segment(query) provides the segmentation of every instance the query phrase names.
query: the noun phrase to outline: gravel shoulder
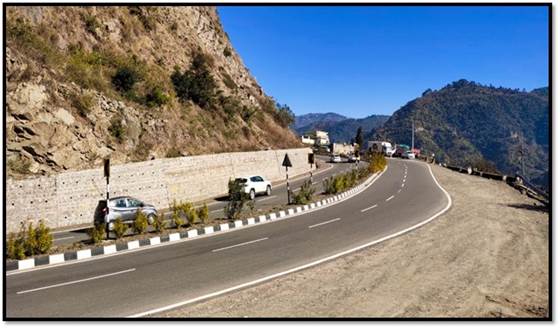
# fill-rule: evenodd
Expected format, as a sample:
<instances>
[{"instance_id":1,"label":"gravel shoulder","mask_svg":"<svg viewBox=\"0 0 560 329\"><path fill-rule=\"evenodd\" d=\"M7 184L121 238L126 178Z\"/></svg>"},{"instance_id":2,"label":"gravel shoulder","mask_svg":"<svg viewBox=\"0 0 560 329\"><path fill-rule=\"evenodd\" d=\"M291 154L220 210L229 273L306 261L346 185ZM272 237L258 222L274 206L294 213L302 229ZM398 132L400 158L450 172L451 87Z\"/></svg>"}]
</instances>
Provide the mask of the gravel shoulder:
<instances>
[{"instance_id":1,"label":"gravel shoulder","mask_svg":"<svg viewBox=\"0 0 560 329\"><path fill-rule=\"evenodd\" d=\"M426 225L412 232L377 245L304 271L294 273L266 283L209 300L158 314L159 317L491 317L549 317L549 252L548 248L549 228L549 214L527 197L503 183L458 173L436 166L432 166L434 174L453 199L453 205L448 212Z\"/></svg>"}]
</instances>

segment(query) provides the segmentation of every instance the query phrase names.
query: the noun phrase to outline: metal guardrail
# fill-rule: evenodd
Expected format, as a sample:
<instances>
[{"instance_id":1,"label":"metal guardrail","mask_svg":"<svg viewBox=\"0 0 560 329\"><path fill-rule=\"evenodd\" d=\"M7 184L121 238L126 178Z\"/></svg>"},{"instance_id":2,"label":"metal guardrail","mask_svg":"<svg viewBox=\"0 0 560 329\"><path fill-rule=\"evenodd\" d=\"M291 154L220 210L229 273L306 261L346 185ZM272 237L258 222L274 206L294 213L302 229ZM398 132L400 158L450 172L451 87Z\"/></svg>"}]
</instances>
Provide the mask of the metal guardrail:
<instances>
[{"instance_id":1,"label":"metal guardrail","mask_svg":"<svg viewBox=\"0 0 560 329\"><path fill-rule=\"evenodd\" d=\"M490 179L502 181L504 182L530 197L539 201L547 206L550 204L549 195L548 193L531 184L527 179L520 175L512 176L499 174L480 171L473 169L470 167L464 168L464 167L448 165L445 163L436 163L439 165L451 170L461 173L465 173L470 175L474 175ZM418 159L431 163L435 163L432 158L421 156L417 156Z\"/></svg>"}]
</instances>

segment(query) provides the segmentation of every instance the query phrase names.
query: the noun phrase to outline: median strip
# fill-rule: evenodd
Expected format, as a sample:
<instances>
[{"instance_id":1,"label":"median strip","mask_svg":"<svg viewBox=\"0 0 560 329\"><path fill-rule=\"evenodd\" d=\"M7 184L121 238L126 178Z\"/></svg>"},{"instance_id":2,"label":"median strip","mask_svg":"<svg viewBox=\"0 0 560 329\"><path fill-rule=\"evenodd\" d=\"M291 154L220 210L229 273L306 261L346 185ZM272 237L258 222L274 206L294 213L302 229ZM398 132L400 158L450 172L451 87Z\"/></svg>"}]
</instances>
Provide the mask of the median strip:
<instances>
[{"instance_id":1,"label":"median strip","mask_svg":"<svg viewBox=\"0 0 560 329\"><path fill-rule=\"evenodd\" d=\"M323 225L337 221L341 220L341 218L337 218L327 221L316 224L309 226L307 227L310 229L311 229L315 227Z\"/></svg>"},{"instance_id":2,"label":"median strip","mask_svg":"<svg viewBox=\"0 0 560 329\"><path fill-rule=\"evenodd\" d=\"M135 271L135 268L132 268L127 270L106 274L97 276L84 279L77 280L64 283L57 284L28 290L17 292L17 294L23 294L53 288L69 285L88 281L94 280L111 276L113 276L130 272Z\"/></svg>"},{"instance_id":3,"label":"median strip","mask_svg":"<svg viewBox=\"0 0 560 329\"><path fill-rule=\"evenodd\" d=\"M269 239L266 237L264 238L263 238L246 242L230 246L216 249L212 250L212 252L216 252L233 248L237 247L254 243Z\"/></svg>"}]
</instances>

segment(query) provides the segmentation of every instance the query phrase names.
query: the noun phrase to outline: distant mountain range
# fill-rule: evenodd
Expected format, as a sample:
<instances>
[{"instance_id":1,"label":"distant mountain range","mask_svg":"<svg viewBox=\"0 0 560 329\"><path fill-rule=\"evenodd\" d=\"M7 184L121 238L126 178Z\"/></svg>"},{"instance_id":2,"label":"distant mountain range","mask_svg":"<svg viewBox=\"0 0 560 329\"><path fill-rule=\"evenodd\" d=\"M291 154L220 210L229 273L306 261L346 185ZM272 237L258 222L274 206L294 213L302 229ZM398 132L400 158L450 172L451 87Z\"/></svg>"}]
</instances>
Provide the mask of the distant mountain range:
<instances>
[{"instance_id":1,"label":"distant mountain range","mask_svg":"<svg viewBox=\"0 0 560 329\"><path fill-rule=\"evenodd\" d=\"M445 162L458 165L472 165L489 170L494 170L511 175L525 172L525 176L534 183L548 189L550 147L549 142L549 112L548 87L541 88L528 92L500 87L485 86L466 80L458 80L437 91L426 90L422 96L409 102L393 114L381 128L375 129L366 134L366 139L385 139L398 143L411 144L411 127L413 118L416 126L415 138L415 146L427 153L435 153L436 157Z\"/></svg>"},{"instance_id":2,"label":"distant mountain range","mask_svg":"<svg viewBox=\"0 0 560 329\"><path fill-rule=\"evenodd\" d=\"M291 128L298 134L301 135L311 131L318 130L328 131L331 142L350 142L355 138L358 128L362 127L364 134L376 128L380 127L391 117L387 115L373 115L360 119L349 118L335 113L329 112L331 113L312 113L299 116L296 116L295 121Z\"/></svg>"}]
</instances>

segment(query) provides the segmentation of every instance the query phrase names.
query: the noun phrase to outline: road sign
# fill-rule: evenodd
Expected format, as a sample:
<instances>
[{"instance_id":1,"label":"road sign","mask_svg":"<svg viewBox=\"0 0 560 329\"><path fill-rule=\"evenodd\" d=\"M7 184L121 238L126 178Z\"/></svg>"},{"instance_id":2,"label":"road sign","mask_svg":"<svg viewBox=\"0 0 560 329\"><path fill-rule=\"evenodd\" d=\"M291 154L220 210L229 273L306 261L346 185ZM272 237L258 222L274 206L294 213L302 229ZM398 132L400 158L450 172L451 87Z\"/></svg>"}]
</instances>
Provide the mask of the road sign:
<instances>
[{"instance_id":1,"label":"road sign","mask_svg":"<svg viewBox=\"0 0 560 329\"><path fill-rule=\"evenodd\" d=\"M104 177L109 177L110 175L110 158L106 158L105 160L104 158Z\"/></svg>"},{"instance_id":2,"label":"road sign","mask_svg":"<svg viewBox=\"0 0 560 329\"><path fill-rule=\"evenodd\" d=\"M308 156L308 162L309 164L313 164L314 162L314 153L309 153Z\"/></svg>"},{"instance_id":3,"label":"road sign","mask_svg":"<svg viewBox=\"0 0 560 329\"><path fill-rule=\"evenodd\" d=\"M287 153L286 153L283 161L282 166L287 167L292 167L292 165Z\"/></svg>"}]
</instances>

